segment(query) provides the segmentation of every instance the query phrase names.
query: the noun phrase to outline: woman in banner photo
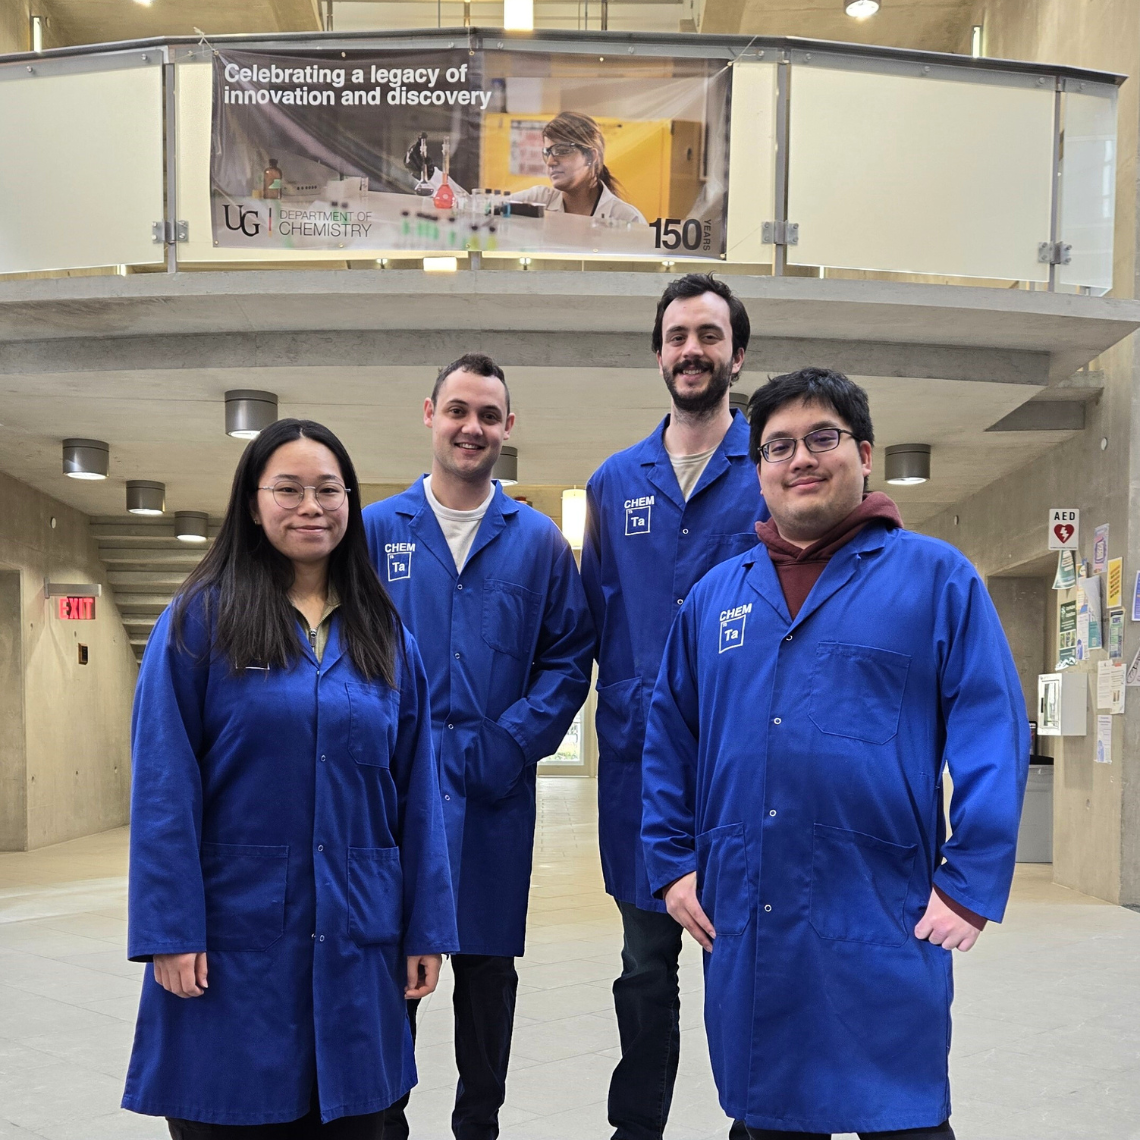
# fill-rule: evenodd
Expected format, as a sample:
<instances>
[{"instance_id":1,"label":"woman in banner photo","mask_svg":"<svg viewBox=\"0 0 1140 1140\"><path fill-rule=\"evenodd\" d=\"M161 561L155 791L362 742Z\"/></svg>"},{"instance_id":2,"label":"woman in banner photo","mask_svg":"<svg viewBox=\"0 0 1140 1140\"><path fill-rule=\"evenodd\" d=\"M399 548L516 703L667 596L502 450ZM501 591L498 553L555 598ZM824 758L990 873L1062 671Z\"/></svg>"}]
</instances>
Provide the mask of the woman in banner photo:
<instances>
[{"instance_id":1,"label":"woman in banner photo","mask_svg":"<svg viewBox=\"0 0 1140 1140\"><path fill-rule=\"evenodd\" d=\"M621 197L621 187L605 164L605 140L595 120L584 114L566 111L558 114L543 129L543 156L551 183L551 187L537 186L510 195L512 201L542 203L547 211L589 216L621 223L648 224L640 211Z\"/></svg>"},{"instance_id":2,"label":"woman in banner photo","mask_svg":"<svg viewBox=\"0 0 1140 1140\"><path fill-rule=\"evenodd\" d=\"M437 984L442 954L458 947L424 668L418 651L369 562L356 474L344 446L329 429L308 420L277 421L249 444L236 469L226 516L217 539L155 626L141 666L134 709L128 951L131 960L147 963L123 1106L136 1112L167 1117L173 1140L246 1136L260 1140L380 1140L383 1110L417 1083L405 999L426 997Z\"/></svg>"}]
</instances>

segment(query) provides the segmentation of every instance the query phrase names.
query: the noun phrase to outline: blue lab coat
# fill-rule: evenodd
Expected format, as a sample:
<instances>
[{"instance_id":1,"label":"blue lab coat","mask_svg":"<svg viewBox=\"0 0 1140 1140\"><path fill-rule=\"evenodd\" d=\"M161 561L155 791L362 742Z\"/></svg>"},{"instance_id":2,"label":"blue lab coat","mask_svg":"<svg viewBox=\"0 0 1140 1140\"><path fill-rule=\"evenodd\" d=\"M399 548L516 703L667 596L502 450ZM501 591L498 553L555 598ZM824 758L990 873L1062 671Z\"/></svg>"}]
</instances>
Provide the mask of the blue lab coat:
<instances>
[{"instance_id":1,"label":"blue lab coat","mask_svg":"<svg viewBox=\"0 0 1140 1140\"><path fill-rule=\"evenodd\" d=\"M449 845L461 951L470 954L514 956L523 954L536 812L535 787L537 761L556 752L588 692L593 630L573 554L555 524L546 516L505 496L499 483L460 573L425 494L422 479L403 493L367 507L364 514L370 552L381 579L419 643L429 679L433 730Z\"/></svg>"},{"instance_id":2,"label":"blue lab coat","mask_svg":"<svg viewBox=\"0 0 1140 1140\"><path fill-rule=\"evenodd\" d=\"M606 891L615 898L647 910L664 911L663 904L650 893L639 836L641 820L641 760L647 710L669 630L680 605L694 585L712 567L757 545L754 523L768 517L753 464L748 459L749 427L743 415L734 411L731 427L685 503L663 441L668 416L647 439L608 458L588 482L587 525L582 554L582 576L599 639L596 725L599 751L599 838Z\"/></svg>"},{"instance_id":3,"label":"blue lab coat","mask_svg":"<svg viewBox=\"0 0 1140 1140\"><path fill-rule=\"evenodd\" d=\"M951 953L913 935L934 884L979 916L1001 920L1010 885L1028 761L1028 727L1021 687L1002 628L982 583L965 557L945 543L872 521L832 557L793 622L766 547L719 566L695 588L672 630L651 707L645 751L643 836L651 884L656 891L695 869L700 900L717 933L712 954L705 956L705 1019L713 1069L724 1111L758 1129L836 1133L913 1129L940 1124L950 1113L947 1064L950 1039ZM945 841L941 783L944 764L953 778L952 838Z\"/></svg>"},{"instance_id":4,"label":"blue lab coat","mask_svg":"<svg viewBox=\"0 0 1140 1140\"><path fill-rule=\"evenodd\" d=\"M232 671L228 663L212 656L200 602L192 602L183 625L185 649L171 637L169 609L157 622L141 665L134 707L128 950L130 959L149 962L153 955L208 951L208 990L198 998L181 999L160 988L147 965L123 1106L136 1112L234 1125L290 1121L307 1114L316 1077L323 1120L380 1111L416 1083L405 1004L406 956L453 951L457 946L444 830L427 716L427 682L415 643L406 633L397 690L359 676L341 642L339 614L333 616L328 644L319 665L297 623L301 651L293 667Z\"/></svg>"}]
</instances>

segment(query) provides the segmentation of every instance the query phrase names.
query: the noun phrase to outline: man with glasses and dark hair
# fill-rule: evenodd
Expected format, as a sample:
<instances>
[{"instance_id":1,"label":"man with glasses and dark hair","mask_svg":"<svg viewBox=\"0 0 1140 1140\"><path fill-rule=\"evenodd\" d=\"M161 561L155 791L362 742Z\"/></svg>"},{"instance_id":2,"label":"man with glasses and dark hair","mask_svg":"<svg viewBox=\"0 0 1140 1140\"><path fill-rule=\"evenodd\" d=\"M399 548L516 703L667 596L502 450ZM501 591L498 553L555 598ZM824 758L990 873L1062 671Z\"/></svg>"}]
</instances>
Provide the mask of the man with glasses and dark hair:
<instances>
[{"instance_id":1,"label":"man with glasses and dark hair","mask_svg":"<svg viewBox=\"0 0 1140 1140\"><path fill-rule=\"evenodd\" d=\"M960 551L907 530L888 496L863 490L872 466L873 431L865 392L844 376L820 368L771 379L750 401L750 453L772 518L756 527L762 545L717 567L694 588L671 631L649 716L644 761L642 834L650 883L672 914L706 950L705 1016L712 1064L723 1108L746 1123L752 1140L797 1136L825 1140L833 1133L952 1140L948 1075L952 949L969 950L988 920L1001 921L1010 886L1028 761L1028 727L1020 682L996 612L977 573ZM954 783L947 841L941 783L947 769Z\"/></svg>"},{"instance_id":2,"label":"man with glasses and dark hair","mask_svg":"<svg viewBox=\"0 0 1140 1140\"><path fill-rule=\"evenodd\" d=\"M599 836L605 885L620 909L623 926L622 974L612 986L623 1054L611 1079L608 1108L614 1140L661 1140L669 1113L680 1048L678 964L682 931L651 891L641 852L641 759L646 713L670 625L690 589L711 567L756 545L754 523L767 516L748 457L748 425L743 415L729 408L729 388L739 376L751 332L747 312L725 283L704 274L689 274L670 283L658 304L651 344L671 400L669 414L646 439L606 460L589 481L587 524L582 556L583 579L598 633ZM736 1124L729 1135L743 1138L744 1125Z\"/></svg>"},{"instance_id":3,"label":"man with glasses and dark hair","mask_svg":"<svg viewBox=\"0 0 1140 1140\"><path fill-rule=\"evenodd\" d=\"M503 371L487 356L469 353L441 370L422 412L432 438L432 471L403 493L366 508L364 518L371 557L406 626L418 637L429 682L432 724L456 901L460 951L453 956L455 1056L460 1077L451 1127L457 1140L494 1140L504 1099L518 979L513 960L523 952L536 811L536 763L557 750L588 692L593 629L573 554L556 525L544 515L507 497L491 473L515 420ZM385 1140L407 1138L406 1097L387 1111ZM417 1003L408 1002L414 1035Z\"/></svg>"}]
</instances>

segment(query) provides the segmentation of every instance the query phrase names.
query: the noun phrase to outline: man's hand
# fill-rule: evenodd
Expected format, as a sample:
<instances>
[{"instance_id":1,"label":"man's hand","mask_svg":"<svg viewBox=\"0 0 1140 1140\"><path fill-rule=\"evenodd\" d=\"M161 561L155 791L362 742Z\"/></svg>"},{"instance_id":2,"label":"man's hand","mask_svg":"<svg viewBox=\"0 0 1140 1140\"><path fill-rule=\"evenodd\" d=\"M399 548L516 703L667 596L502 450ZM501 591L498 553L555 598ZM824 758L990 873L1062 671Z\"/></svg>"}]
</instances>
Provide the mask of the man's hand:
<instances>
[{"instance_id":1,"label":"man's hand","mask_svg":"<svg viewBox=\"0 0 1140 1140\"><path fill-rule=\"evenodd\" d=\"M687 930L703 949L711 953L716 933L711 922L702 908L697 898L696 887L696 872L691 872L676 880L664 889L663 896L667 910L671 917Z\"/></svg>"},{"instance_id":2,"label":"man's hand","mask_svg":"<svg viewBox=\"0 0 1140 1140\"><path fill-rule=\"evenodd\" d=\"M957 914L932 890L927 910L914 929L915 936L921 940L929 940L932 944L940 946L947 951L957 949L962 952L970 950L975 943L981 931L967 920Z\"/></svg>"},{"instance_id":3,"label":"man's hand","mask_svg":"<svg viewBox=\"0 0 1140 1140\"><path fill-rule=\"evenodd\" d=\"M409 1000L424 998L434 991L438 984L442 962L442 954L407 956L407 984L404 997Z\"/></svg>"},{"instance_id":4,"label":"man's hand","mask_svg":"<svg viewBox=\"0 0 1140 1140\"><path fill-rule=\"evenodd\" d=\"M165 990L181 998L194 998L202 995L208 987L207 976L207 957L205 952L168 955L153 955L153 968L155 979Z\"/></svg>"}]
</instances>

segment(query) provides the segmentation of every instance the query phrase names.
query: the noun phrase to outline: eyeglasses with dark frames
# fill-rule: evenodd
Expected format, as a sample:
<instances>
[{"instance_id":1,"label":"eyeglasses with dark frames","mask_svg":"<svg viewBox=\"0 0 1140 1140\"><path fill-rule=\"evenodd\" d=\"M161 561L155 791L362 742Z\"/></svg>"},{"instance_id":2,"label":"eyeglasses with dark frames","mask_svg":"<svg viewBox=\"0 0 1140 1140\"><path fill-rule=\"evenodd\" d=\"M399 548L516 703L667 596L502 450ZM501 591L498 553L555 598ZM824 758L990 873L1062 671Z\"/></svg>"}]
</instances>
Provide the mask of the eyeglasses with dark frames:
<instances>
[{"instance_id":1,"label":"eyeglasses with dark frames","mask_svg":"<svg viewBox=\"0 0 1140 1140\"><path fill-rule=\"evenodd\" d=\"M557 158L565 157L577 151L585 152L587 148L582 147L576 144L554 144L550 146L543 147L541 152L543 160L548 160L552 157Z\"/></svg>"},{"instance_id":2,"label":"eyeglasses with dark frames","mask_svg":"<svg viewBox=\"0 0 1140 1140\"><path fill-rule=\"evenodd\" d=\"M794 456L799 442L803 442L810 453L817 454L836 449L839 445L843 435L848 435L855 439L854 433L845 429L829 428L820 428L800 438L782 437L770 440L759 447L759 451L763 459L771 465L788 461Z\"/></svg>"},{"instance_id":3,"label":"eyeglasses with dark frames","mask_svg":"<svg viewBox=\"0 0 1140 1140\"><path fill-rule=\"evenodd\" d=\"M271 492L277 505L286 510L298 509L304 501L306 490L314 491L314 498L320 508L326 511L334 511L340 508L350 490L340 483L333 480L326 481L316 485L305 485L293 480L281 480L272 485L257 488Z\"/></svg>"}]
</instances>

